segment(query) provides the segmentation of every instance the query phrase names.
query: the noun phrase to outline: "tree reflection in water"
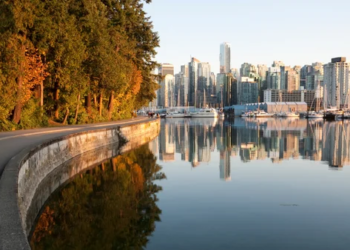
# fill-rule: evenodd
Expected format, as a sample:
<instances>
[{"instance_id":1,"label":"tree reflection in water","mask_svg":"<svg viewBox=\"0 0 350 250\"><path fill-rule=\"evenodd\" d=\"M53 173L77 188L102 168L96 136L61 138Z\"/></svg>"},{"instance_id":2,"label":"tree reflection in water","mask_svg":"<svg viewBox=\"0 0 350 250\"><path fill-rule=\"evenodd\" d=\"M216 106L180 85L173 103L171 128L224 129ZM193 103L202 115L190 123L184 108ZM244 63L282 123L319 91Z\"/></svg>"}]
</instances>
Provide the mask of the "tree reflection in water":
<instances>
[{"instance_id":1,"label":"tree reflection in water","mask_svg":"<svg viewBox=\"0 0 350 250\"><path fill-rule=\"evenodd\" d=\"M125 154L116 157L80 175L50 197L38 220L30 240L31 249L143 249L146 245L149 237L155 229L155 222L160 220L161 211L157 206L157 193L163 189L153 181L166 178L164 174L160 172L162 168L156 162L156 158L149 149L147 144L137 149Z\"/></svg>"}]
</instances>

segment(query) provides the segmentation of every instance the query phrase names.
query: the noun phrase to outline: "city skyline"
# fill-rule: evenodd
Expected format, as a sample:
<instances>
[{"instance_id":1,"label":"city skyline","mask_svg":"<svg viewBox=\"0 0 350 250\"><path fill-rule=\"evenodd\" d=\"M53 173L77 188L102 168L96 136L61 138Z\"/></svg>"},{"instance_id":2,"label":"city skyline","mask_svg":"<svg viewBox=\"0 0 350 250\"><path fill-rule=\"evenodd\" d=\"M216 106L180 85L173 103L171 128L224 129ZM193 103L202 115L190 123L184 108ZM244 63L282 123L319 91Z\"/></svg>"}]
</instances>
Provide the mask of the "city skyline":
<instances>
[{"instance_id":1,"label":"city skyline","mask_svg":"<svg viewBox=\"0 0 350 250\"><path fill-rule=\"evenodd\" d=\"M210 62L213 72L219 73L220 67L219 55L220 53L218 45L224 42L231 43L231 68L239 68L245 61L255 65L262 64L270 65L274 60L281 60L288 66L305 65L317 62L328 63L330 58L342 56L350 57L350 36L344 31L346 20L346 12L350 7L350 3L345 1L310 1L306 2L296 1L290 3L271 1L231 1L219 0L214 3L193 1L189 2L179 1L167 1L153 0L152 4L144 8L153 22L155 31L159 32L161 40L156 60L161 63L174 63L175 72L180 71L180 66L194 56L203 62ZM199 26L193 25L193 20L198 20ZM177 18L180 13L181 18ZM179 40L179 36L184 38Z\"/></svg>"}]
</instances>

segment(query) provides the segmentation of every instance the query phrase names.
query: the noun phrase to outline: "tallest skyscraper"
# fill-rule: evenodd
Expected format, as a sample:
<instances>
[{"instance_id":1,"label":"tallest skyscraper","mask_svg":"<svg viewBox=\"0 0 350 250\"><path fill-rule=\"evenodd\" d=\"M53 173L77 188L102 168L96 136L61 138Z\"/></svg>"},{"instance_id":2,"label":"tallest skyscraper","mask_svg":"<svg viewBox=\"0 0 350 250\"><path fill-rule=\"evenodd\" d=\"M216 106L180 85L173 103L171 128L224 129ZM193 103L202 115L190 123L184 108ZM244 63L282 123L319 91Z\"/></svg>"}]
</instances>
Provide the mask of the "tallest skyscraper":
<instances>
[{"instance_id":1,"label":"tallest skyscraper","mask_svg":"<svg viewBox=\"0 0 350 250\"><path fill-rule=\"evenodd\" d=\"M230 71L230 63L231 57L230 44L225 42L221 44L220 45L220 73L229 73Z\"/></svg>"}]
</instances>

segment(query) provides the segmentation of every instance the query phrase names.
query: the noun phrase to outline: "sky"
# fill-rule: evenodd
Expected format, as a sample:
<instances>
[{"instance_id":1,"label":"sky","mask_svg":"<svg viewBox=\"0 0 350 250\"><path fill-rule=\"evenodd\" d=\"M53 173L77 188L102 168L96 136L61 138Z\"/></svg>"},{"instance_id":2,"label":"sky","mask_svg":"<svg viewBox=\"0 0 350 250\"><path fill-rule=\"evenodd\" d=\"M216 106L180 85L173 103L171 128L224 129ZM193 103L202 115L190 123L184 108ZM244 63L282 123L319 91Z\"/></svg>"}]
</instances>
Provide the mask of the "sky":
<instances>
[{"instance_id":1,"label":"sky","mask_svg":"<svg viewBox=\"0 0 350 250\"><path fill-rule=\"evenodd\" d=\"M350 62L350 0L344 0L210 0L152 0L151 4L145 4L144 8L154 25L154 31L158 32L160 39L160 47L156 49L158 53L155 59L160 63L170 63L175 65L175 73L180 72L180 66L189 62L191 57L195 57L203 62L210 62L212 72L219 73L219 63L220 43L227 42L231 44L231 68L239 68L245 62L256 64L265 64L270 66L274 60L282 61L289 66L310 64L314 62L328 63L334 57L346 56Z\"/></svg>"}]
</instances>

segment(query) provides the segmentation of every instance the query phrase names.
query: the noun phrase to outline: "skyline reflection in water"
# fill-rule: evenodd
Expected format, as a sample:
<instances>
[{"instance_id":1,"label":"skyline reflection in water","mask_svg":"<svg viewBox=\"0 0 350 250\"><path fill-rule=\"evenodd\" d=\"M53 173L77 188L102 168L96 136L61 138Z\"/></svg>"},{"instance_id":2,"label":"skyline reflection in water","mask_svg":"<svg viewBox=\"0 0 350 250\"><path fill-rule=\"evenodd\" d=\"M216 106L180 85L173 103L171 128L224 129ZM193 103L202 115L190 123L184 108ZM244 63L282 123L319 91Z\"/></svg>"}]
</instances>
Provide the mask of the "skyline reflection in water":
<instances>
[{"instance_id":1,"label":"skyline reflection in water","mask_svg":"<svg viewBox=\"0 0 350 250\"><path fill-rule=\"evenodd\" d=\"M229 181L231 169L230 158L239 157L242 163L270 159L272 163L280 163L285 160L304 159L326 162L331 168L340 168L350 164L350 121L325 122L321 120L264 118L256 119L243 119L239 118L232 121L228 121L209 119L169 119L162 121L159 137L150 143L150 148L155 155L159 155L160 162L168 162L175 161L175 155L179 154L182 161L189 162L194 168L211 161L212 155L219 151L220 162L219 166L221 179Z\"/></svg>"},{"instance_id":2,"label":"skyline reflection in water","mask_svg":"<svg viewBox=\"0 0 350 250\"><path fill-rule=\"evenodd\" d=\"M162 183L163 191L159 193L158 207L162 210L161 222L156 222L156 229L149 239L148 249L229 249L252 250L258 249L281 250L327 250L332 249L345 250L349 248L350 240L347 235L350 228L350 200L347 195L350 190L350 168L344 167L342 171L329 171L349 164L349 135L350 125L348 121L340 122L309 121L305 119L277 119L237 119L230 121L199 119L169 119L162 121L160 137L149 144L150 149L158 158L157 163L162 166L168 179Z\"/></svg>"},{"instance_id":3,"label":"skyline reflection in water","mask_svg":"<svg viewBox=\"0 0 350 250\"><path fill-rule=\"evenodd\" d=\"M348 232L350 228L350 200L347 195L350 190L350 168L344 167L349 164L350 122L336 122L310 121L302 119L237 119L233 121L206 119L168 119L162 120L159 137L148 144L105 162L101 165L83 173L55 192L46 204L36 226L31 239L33 249L150 249L154 250L171 249L229 249L252 250L258 249L281 250L327 250L331 249L348 250L350 243ZM343 171L328 171L343 167Z\"/></svg>"}]
</instances>

